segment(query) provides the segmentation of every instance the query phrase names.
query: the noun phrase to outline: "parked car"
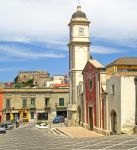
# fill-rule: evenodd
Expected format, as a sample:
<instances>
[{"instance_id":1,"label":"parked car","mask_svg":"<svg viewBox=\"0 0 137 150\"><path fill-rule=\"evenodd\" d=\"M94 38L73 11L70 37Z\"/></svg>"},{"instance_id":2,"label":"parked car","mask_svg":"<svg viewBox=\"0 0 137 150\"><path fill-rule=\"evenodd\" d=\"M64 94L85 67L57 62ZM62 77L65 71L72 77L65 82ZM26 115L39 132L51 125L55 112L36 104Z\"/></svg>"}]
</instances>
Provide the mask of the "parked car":
<instances>
[{"instance_id":1,"label":"parked car","mask_svg":"<svg viewBox=\"0 0 137 150\"><path fill-rule=\"evenodd\" d=\"M48 129L48 127L45 123L41 123L38 128L41 129Z\"/></svg>"},{"instance_id":2,"label":"parked car","mask_svg":"<svg viewBox=\"0 0 137 150\"><path fill-rule=\"evenodd\" d=\"M63 116L58 116L53 119L53 123L63 123L65 120Z\"/></svg>"},{"instance_id":3,"label":"parked car","mask_svg":"<svg viewBox=\"0 0 137 150\"><path fill-rule=\"evenodd\" d=\"M6 130L10 130L14 128L14 126L11 122L8 122L1 124L1 128L2 127L6 128Z\"/></svg>"},{"instance_id":4,"label":"parked car","mask_svg":"<svg viewBox=\"0 0 137 150\"><path fill-rule=\"evenodd\" d=\"M0 133L6 133L6 128L5 127L1 127L1 124L0 127Z\"/></svg>"},{"instance_id":5,"label":"parked car","mask_svg":"<svg viewBox=\"0 0 137 150\"><path fill-rule=\"evenodd\" d=\"M13 129L14 128L14 124L11 122L7 122L8 129Z\"/></svg>"}]
</instances>

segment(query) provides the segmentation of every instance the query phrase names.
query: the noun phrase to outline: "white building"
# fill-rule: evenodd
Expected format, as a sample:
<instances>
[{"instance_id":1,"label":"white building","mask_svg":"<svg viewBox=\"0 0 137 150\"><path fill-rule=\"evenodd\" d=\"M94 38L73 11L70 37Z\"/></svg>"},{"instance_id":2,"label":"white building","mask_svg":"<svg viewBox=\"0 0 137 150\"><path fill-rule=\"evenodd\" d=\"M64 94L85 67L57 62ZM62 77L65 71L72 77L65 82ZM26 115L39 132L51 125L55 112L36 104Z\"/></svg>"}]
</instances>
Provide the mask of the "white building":
<instances>
[{"instance_id":1,"label":"white building","mask_svg":"<svg viewBox=\"0 0 137 150\"><path fill-rule=\"evenodd\" d=\"M134 73L129 75L130 74L126 75L124 72L123 76L121 73L121 75L117 74L112 76L107 81L107 94L108 92L107 100L108 105L107 120L107 130L108 130L112 133L118 133L116 134L125 133L129 133L133 132L133 128L134 128L137 122L136 121L137 102L136 97L137 90L135 84L135 77Z\"/></svg>"},{"instance_id":2,"label":"white building","mask_svg":"<svg viewBox=\"0 0 137 150\"><path fill-rule=\"evenodd\" d=\"M52 76L50 81L47 81L46 86L47 87L52 87L56 84L68 84L68 76L64 75L54 75L53 78Z\"/></svg>"}]
</instances>

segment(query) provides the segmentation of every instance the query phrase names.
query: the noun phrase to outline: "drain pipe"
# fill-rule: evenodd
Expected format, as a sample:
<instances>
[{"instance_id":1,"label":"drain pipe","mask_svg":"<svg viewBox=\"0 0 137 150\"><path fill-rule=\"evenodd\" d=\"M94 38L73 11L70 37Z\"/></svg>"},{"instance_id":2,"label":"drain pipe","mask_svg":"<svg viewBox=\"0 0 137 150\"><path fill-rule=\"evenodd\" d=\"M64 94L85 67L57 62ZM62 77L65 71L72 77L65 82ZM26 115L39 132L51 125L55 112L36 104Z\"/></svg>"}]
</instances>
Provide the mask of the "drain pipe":
<instances>
[{"instance_id":1,"label":"drain pipe","mask_svg":"<svg viewBox=\"0 0 137 150\"><path fill-rule=\"evenodd\" d=\"M134 133L137 134L137 75L134 79L135 85L135 122Z\"/></svg>"}]
</instances>

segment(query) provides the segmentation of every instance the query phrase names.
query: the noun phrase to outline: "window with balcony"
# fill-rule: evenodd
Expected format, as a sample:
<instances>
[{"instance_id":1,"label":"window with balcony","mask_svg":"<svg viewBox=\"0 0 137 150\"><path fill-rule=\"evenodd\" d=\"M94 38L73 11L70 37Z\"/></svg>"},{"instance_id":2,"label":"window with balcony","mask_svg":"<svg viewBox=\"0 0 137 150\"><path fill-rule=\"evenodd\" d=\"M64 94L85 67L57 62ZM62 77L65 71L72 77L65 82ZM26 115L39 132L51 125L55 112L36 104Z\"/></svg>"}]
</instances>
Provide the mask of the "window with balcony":
<instances>
[{"instance_id":1,"label":"window with balcony","mask_svg":"<svg viewBox=\"0 0 137 150\"><path fill-rule=\"evenodd\" d=\"M64 98L59 98L59 106L64 106Z\"/></svg>"},{"instance_id":2,"label":"window with balcony","mask_svg":"<svg viewBox=\"0 0 137 150\"><path fill-rule=\"evenodd\" d=\"M10 99L6 99L6 107L10 107Z\"/></svg>"},{"instance_id":3,"label":"window with balcony","mask_svg":"<svg viewBox=\"0 0 137 150\"><path fill-rule=\"evenodd\" d=\"M35 98L31 98L31 105L34 106L35 106Z\"/></svg>"},{"instance_id":4,"label":"window with balcony","mask_svg":"<svg viewBox=\"0 0 137 150\"><path fill-rule=\"evenodd\" d=\"M27 101L28 100L24 99L22 101L22 106L23 108L27 107Z\"/></svg>"},{"instance_id":5,"label":"window with balcony","mask_svg":"<svg viewBox=\"0 0 137 150\"><path fill-rule=\"evenodd\" d=\"M50 105L49 102L49 98L45 98L45 106L49 106Z\"/></svg>"}]
</instances>

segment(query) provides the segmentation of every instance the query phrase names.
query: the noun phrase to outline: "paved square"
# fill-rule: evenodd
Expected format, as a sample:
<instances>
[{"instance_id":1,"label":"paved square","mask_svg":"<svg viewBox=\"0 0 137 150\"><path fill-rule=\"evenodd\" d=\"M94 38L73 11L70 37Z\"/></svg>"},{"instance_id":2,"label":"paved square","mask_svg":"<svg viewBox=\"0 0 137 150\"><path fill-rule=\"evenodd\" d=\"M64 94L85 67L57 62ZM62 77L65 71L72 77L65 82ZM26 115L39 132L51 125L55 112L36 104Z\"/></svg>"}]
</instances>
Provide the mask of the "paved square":
<instances>
[{"instance_id":1,"label":"paved square","mask_svg":"<svg viewBox=\"0 0 137 150\"><path fill-rule=\"evenodd\" d=\"M106 136L98 137L78 138L74 138L58 135L57 135L50 133L48 129L38 129L33 125L31 125L24 128L19 128L14 130L10 130L5 134L0 134L0 150L137 150L137 136L122 135Z\"/></svg>"}]
</instances>

